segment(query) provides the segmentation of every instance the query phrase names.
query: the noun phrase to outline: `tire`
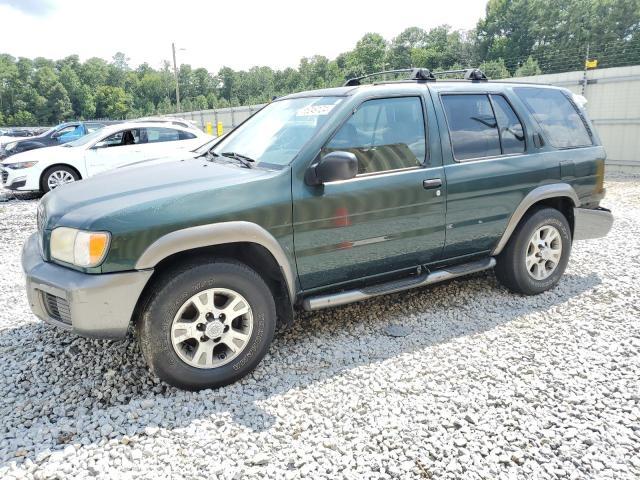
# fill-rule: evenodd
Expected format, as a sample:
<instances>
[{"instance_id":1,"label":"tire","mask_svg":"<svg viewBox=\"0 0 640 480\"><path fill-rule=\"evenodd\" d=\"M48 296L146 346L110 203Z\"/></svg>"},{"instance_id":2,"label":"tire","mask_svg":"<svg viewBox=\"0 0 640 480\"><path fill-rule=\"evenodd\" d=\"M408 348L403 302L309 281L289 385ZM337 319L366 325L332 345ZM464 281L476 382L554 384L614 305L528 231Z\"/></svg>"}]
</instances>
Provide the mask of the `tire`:
<instances>
[{"instance_id":1,"label":"tire","mask_svg":"<svg viewBox=\"0 0 640 480\"><path fill-rule=\"evenodd\" d=\"M251 372L265 356L273 337L276 324L276 312L274 299L270 289L259 275L247 266L233 260L219 260L209 263L187 266L166 276L153 286L154 292L148 300L136 325L137 333L143 355L151 370L163 381L178 388L192 390L220 387L234 382ZM245 311L248 303L248 312L236 317L226 305L236 301L239 310ZM213 316L209 315L203 320L204 311L213 312ZM232 342L238 353L232 352ZM244 340L235 337L240 335L245 336ZM226 307L227 315L221 314Z\"/></svg>"},{"instance_id":2,"label":"tire","mask_svg":"<svg viewBox=\"0 0 640 480\"><path fill-rule=\"evenodd\" d=\"M66 166L61 165L55 166L49 168L43 173L41 181L41 189L43 193L47 193L52 190L63 184L75 182L79 180L80 178L77 172L73 169Z\"/></svg>"},{"instance_id":3,"label":"tire","mask_svg":"<svg viewBox=\"0 0 640 480\"><path fill-rule=\"evenodd\" d=\"M498 257L495 272L499 282L513 292L529 295L536 295L548 290L556 285L565 271L571 251L572 241L569 223L563 214L556 209L543 207L532 210L523 218L511 237L505 248ZM539 237L533 238L535 233Z\"/></svg>"}]
</instances>

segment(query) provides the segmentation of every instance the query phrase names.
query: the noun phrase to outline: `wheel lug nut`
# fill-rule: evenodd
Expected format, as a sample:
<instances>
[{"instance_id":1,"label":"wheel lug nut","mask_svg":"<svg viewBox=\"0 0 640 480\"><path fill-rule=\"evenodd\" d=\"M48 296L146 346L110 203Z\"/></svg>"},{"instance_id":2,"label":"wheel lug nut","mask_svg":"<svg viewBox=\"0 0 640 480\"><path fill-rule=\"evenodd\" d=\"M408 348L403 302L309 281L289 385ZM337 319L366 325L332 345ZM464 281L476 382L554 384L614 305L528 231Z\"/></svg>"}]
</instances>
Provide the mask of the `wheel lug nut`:
<instances>
[{"instance_id":1,"label":"wheel lug nut","mask_svg":"<svg viewBox=\"0 0 640 480\"><path fill-rule=\"evenodd\" d=\"M203 342L205 342L209 340L207 336L204 335L199 339Z\"/></svg>"}]
</instances>

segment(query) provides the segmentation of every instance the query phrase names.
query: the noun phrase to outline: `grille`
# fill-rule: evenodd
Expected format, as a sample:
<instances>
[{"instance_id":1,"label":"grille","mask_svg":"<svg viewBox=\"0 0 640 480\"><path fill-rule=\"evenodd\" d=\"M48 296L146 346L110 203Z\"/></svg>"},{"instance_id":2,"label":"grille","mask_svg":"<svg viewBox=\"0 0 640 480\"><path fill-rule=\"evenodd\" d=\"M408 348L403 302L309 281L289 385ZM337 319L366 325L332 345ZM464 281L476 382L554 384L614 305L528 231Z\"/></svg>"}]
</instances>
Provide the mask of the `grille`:
<instances>
[{"instance_id":1,"label":"grille","mask_svg":"<svg viewBox=\"0 0 640 480\"><path fill-rule=\"evenodd\" d=\"M69 304L65 299L55 296L45 292L42 292L44 303L48 314L54 319L69 325L71 325L71 316Z\"/></svg>"},{"instance_id":2,"label":"grille","mask_svg":"<svg viewBox=\"0 0 640 480\"><path fill-rule=\"evenodd\" d=\"M3 170L0 170L2 178L2 183L5 185L8 179L9 172L7 170L1 169Z\"/></svg>"}]
</instances>

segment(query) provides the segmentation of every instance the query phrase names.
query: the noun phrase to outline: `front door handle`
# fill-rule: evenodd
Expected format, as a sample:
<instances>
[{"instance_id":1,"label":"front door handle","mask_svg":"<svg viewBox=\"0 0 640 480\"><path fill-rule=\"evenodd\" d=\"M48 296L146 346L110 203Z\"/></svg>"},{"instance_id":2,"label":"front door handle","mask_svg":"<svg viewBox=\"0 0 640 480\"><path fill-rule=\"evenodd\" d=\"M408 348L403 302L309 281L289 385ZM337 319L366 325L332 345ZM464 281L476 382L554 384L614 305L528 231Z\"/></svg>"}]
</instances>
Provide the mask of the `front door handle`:
<instances>
[{"instance_id":1,"label":"front door handle","mask_svg":"<svg viewBox=\"0 0 640 480\"><path fill-rule=\"evenodd\" d=\"M429 179L423 180L423 188L428 189L440 188L442 185L442 180L439 178L432 178L434 179Z\"/></svg>"}]
</instances>

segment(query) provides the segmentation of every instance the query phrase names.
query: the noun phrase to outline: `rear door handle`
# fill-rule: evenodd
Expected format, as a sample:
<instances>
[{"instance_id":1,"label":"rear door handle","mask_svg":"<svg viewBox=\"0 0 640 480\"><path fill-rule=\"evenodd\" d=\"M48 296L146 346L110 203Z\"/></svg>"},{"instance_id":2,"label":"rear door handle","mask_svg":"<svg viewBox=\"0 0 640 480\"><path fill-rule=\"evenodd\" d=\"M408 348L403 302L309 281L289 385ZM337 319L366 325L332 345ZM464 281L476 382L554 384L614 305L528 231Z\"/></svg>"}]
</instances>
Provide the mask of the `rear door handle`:
<instances>
[{"instance_id":1,"label":"rear door handle","mask_svg":"<svg viewBox=\"0 0 640 480\"><path fill-rule=\"evenodd\" d=\"M427 189L431 189L438 188L442 186L442 180L439 178L432 178L434 179L429 179L423 180L423 188Z\"/></svg>"}]
</instances>

